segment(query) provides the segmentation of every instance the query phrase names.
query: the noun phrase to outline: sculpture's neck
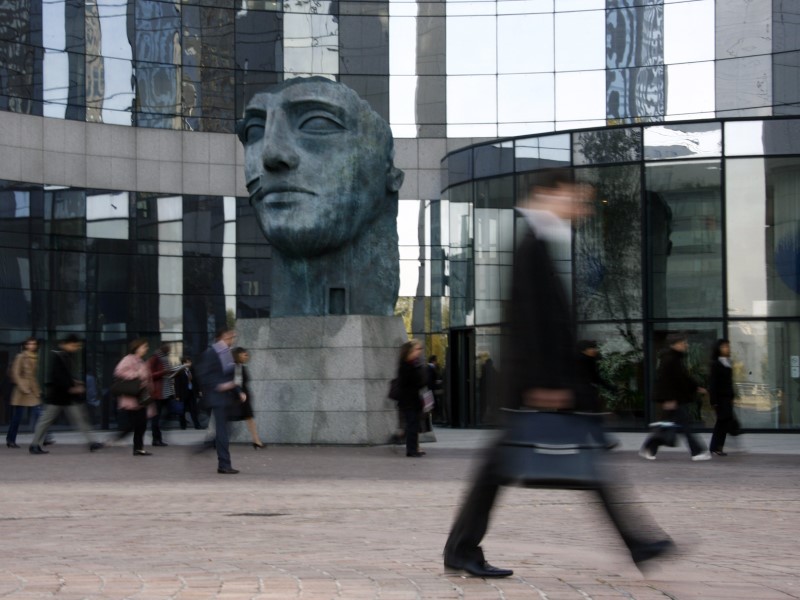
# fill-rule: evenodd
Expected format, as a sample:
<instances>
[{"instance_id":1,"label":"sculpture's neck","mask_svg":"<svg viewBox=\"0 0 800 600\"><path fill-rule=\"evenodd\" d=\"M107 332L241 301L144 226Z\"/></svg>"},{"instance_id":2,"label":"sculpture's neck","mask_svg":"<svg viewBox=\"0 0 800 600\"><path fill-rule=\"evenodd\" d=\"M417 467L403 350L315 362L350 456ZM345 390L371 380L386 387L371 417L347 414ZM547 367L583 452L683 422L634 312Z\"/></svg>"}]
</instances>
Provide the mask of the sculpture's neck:
<instances>
[{"instance_id":1,"label":"sculpture's neck","mask_svg":"<svg viewBox=\"0 0 800 600\"><path fill-rule=\"evenodd\" d=\"M273 252L271 316L320 316L330 314L343 314L392 315L399 287L399 258L396 219L380 218L361 236L349 244L333 252L318 257L306 258L287 257L277 252Z\"/></svg>"}]
</instances>

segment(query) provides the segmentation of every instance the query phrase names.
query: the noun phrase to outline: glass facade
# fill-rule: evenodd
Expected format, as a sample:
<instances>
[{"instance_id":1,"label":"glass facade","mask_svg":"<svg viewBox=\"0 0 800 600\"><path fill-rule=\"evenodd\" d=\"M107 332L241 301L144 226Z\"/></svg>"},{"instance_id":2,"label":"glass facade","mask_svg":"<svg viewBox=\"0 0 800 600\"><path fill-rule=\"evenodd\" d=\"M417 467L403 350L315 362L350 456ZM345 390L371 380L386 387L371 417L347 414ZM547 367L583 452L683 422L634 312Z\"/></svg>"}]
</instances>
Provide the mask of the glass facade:
<instances>
[{"instance_id":1,"label":"glass facade","mask_svg":"<svg viewBox=\"0 0 800 600\"><path fill-rule=\"evenodd\" d=\"M106 385L112 363L133 334L175 342L176 353L198 352L217 322L270 315L270 250L248 206L235 135L237 121L252 94L287 78L317 75L347 83L390 123L395 138L396 164L406 172L398 210L401 283L396 313L446 368L447 422L460 427L492 423L493 383L499 373L499 324L505 311L517 224L512 208L544 168L568 167L598 190L598 213L575 227L570 252L556 257L558 272L572 294L582 336L604 340L606 375L626 391L611 399L623 425L642 426L651 414L647 399L654 363L665 334L681 325L702 345L715 335L729 334L737 354L770 366L736 373L784 403L797 398L796 349L798 208L796 187L800 104L800 23L792 3L763 0L646 0L433 0L295 0L5 0L0 6L0 369L4 369L28 334L43 339L43 357L62 333L76 331L87 337L83 363ZM796 428L796 409L781 405L770 420L742 417L750 427ZM113 422L113 407L102 406L97 422Z\"/></svg>"},{"instance_id":2,"label":"glass facade","mask_svg":"<svg viewBox=\"0 0 800 600\"><path fill-rule=\"evenodd\" d=\"M571 168L577 180L591 184L597 191L595 214L574 224L570 255L554 255L556 267L571 295L580 338L597 340L601 345L601 374L620 391L605 398L618 426L642 427L657 414L649 400L656 364L669 332L686 332L690 338L689 369L702 381L706 378L712 343L725 336L731 340L739 417L744 427L756 429L800 429L799 266L800 262L800 143L784 139L799 123L791 119L764 121L696 122L583 130L560 136L561 161L541 161L537 149L553 145L551 135L488 142L453 153L445 159L447 196L461 232L473 231L472 246L473 300L460 325L474 327L475 384L468 416L483 424L491 421L492 396L482 375L486 361L499 350L497 333L508 296L506 275L512 266L515 235L513 207L543 172L554 166ZM513 172L491 159L500 147L515 157ZM696 417L710 427L715 417L707 403L697 406ZM467 206L456 212L452 208L460 199ZM470 289L459 292L459 297L470 298ZM494 229L505 239L494 242Z\"/></svg>"}]
</instances>

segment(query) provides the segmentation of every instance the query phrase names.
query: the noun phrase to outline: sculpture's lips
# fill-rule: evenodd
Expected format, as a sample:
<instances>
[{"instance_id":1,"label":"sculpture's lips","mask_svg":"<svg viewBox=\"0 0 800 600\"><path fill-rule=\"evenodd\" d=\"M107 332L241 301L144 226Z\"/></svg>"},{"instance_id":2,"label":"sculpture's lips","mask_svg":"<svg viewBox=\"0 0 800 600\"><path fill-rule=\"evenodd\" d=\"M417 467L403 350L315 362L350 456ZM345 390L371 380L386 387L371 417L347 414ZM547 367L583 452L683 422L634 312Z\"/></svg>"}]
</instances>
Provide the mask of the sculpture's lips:
<instances>
[{"instance_id":1,"label":"sculpture's lips","mask_svg":"<svg viewBox=\"0 0 800 600\"><path fill-rule=\"evenodd\" d=\"M297 202L298 199L297 194L310 195L315 195L315 193L307 189L295 186L281 186L272 186L265 189L259 190L257 201L262 202L270 208L285 208Z\"/></svg>"}]
</instances>

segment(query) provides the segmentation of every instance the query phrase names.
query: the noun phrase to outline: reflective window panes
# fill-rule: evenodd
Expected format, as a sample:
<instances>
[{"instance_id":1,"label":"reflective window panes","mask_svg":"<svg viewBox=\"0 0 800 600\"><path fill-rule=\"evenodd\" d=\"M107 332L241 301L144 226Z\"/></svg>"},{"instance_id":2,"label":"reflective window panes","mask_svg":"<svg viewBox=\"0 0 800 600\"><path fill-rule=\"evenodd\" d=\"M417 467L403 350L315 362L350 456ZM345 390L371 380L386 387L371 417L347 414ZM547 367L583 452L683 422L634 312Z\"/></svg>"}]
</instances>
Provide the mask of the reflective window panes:
<instances>
[{"instance_id":1,"label":"reflective window panes","mask_svg":"<svg viewBox=\"0 0 800 600\"><path fill-rule=\"evenodd\" d=\"M764 123L761 121L733 121L724 123L725 139L725 152L726 156L735 156L760 155L764 154Z\"/></svg>"},{"instance_id":2,"label":"reflective window panes","mask_svg":"<svg viewBox=\"0 0 800 600\"><path fill-rule=\"evenodd\" d=\"M715 0L693 0L689 2L678 2L664 3L664 18L663 22L664 38L664 63L668 65L682 63L692 63L702 61L713 61L715 57Z\"/></svg>"},{"instance_id":3,"label":"reflective window panes","mask_svg":"<svg viewBox=\"0 0 800 600\"><path fill-rule=\"evenodd\" d=\"M489 324L503 322L506 302L510 296L514 243L514 193L512 176L475 182L474 264L475 274L475 318L477 324Z\"/></svg>"},{"instance_id":4,"label":"reflective window panes","mask_svg":"<svg viewBox=\"0 0 800 600\"><path fill-rule=\"evenodd\" d=\"M577 180L593 185L596 191L596 207L594 215L576 222L574 247L576 307L577 319L582 320L618 319L627 321L642 318L641 213L641 171L638 165L578 170Z\"/></svg>"},{"instance_id":5,"label":"reflective window panes","mask_svg":"<svg viewBox=\"0 0 800 600\"><path fill-rule=\"evenodd\" d=\"M721 170L719 161L697 161L681 163L655 163L646 165L645 174L646 186L645 195L650 227L649 235L648 262L650 269L650 299L652 315L656 317L722 317L722 275Z\"/></svg>"},{"instance_id":6,"label":"reflective window panes","mask_svg":"<svg viewBox=\"0 0 800 600\"><path fill-rule=\"evenodd\" d=\"M611 124L661 119L665 113L665 70L663 64L664 45L663 28L663 3L645 3L641 5L623 0L615 0L608 3L606 14L606 37L607 115Z\"/></svg>"},{"instance_id":7,"label":"reflective window panes","mask_svg":"<svg viewBox=\"0 0 800 600\"><path fill-rule=\"evenodd\" d=\"M507 16L500 16L497 20L497 53L497 73L502 74L548 73L552 75L554 68L554 27L552 14L514 14ZM529 100L535 100L535 97L530 97ZM514 4L519 2L508 2Z\"/></svg>"},{"instance_id":8,"label":"reflective window panes","mask_svg":"<svg viewBox=\"0 0 800 600\"><path fill-rule=\"evenodd\" d=\"M86 201L85 192L81 190L62 188L48 185L45 189L45 218L49 233L62 235L83 236L85 231Z\"/></svg>"},{"instance_id":9,"label":"reflective window panes","mask_svg":"<svg viewBox=\"0 0 800 600\"><path fill-rule=\"evenodd\" d=\"M576 128L587 126L604 126L606 115L606 78L604 70L556 73L556 96L555 100L557 127L561 129Z\"/></svg>"},{"instance_id":10,"label":"reflective window panes","mask_svg":"<svg viewBox=\"0 0 800 600\"><path fill-rule=\"evenodd\" d=\"M726 206L728 293L728 311L730 316L745 316L794 317L800 313L800 158L778 158L766 159L754 158L729 160L726 172Z\"/></svg>"},{"instance_id":11,"label":"reflective window panes","mask_svg":"<svg viewBox=\"0 0 800 600\"><path fill-rule=\"evenodd\" d=\"M667 85L666 100L667 114L665 120L706 119L715 117L715 64L713 60L708 62L667 65L666 81Z\"/></svg>"},{"instance_id":12,"label":"reflective window panes","mask_svg":"<svg viewBox=\"0 0 800 600\"><path fill-rule=\"evenodd\" d=\"M129 199L127 193L111 193L107 194L88 194L86 200L86 237L95 238L128 239L129 235L129 223L128 219L129 209Z\"/></svg>"},{"instance_id":13,"label":"reflective window panes","mask_svg":"<svg viewBox=\"0 0 800 600\"><path fill-rule=\"evenodd\" d=\"M598 164L641 160L642 152L642 130L638 128L611 129L573 133L573 161L575 165L592 164Z\"/></svg>"},{"instance_id":14,"label":"reflective window panes","mask_svg":"<svg viewBox=\"0 0 800 600\"><path fill-rule=\"evenodd\" d=\"M685 123L674 125L644 127L644 155L646 160L712 157L719 157L722 153L722 135L721 124L717 123Z\"/></svg>"},{"instance_id":15,"label":"reflective window panes","mask_svg":"<svg viewBox=\"0 0 800 600\"><path fill-rule=\"evenodd\" d=\"M70 72L69 67L69 56L66 51L65 8L63 3L45 2L42 5L42 32L44 51L42 70L43 87L42 91L43 101L43 115L52 118L65 118L70 88L69 81Z\"/></svg>"},{"instance_id":16,"label":"reflective window panes","mask_svg":"<svg viewBox=\"0 0 800 600\"><path fill-rule=\"evenodd\" d=\"M473 179L473 163L472 159L473 153L472 149L468 149L463 151L452 154L447 157L443 165L449 175L448 187L466 181Z\"/></svg>"},{"instance_id":17,"label":"reflective window panes","mask_svg":"<svg viewBox=\"0 0 800 600\"><path fill-rule=\"evenodd\" d=\"M474 163L475 177L479 178L513 172L514 166L513 142L510 141L476 147L474 150Z\"/></svg>"},{"instance_id":18,"label":"reflective window panes","mask_svg":"<svg viewBox=\"0 0 800 600\"><path fill-rule=\"evenodd\" d=\"M449 190L450 209L449 213L450 243L449 247L450 273L447 292L451 298L451 326L457 327L474 324L473 303L473 293L474 289L472 255L472 236L473 183L468 183Z\"/></svg>"},{"instance_id":19,"label":"reflective window panes","mask_svg":"<svg viewBox=\"0 0 800 600\"><path fill-rule=\"evenodd\" d=\"M576 10L568 12L556 13L555 18L555 72L576 71L587 71L605 68L606 45L606 25L605 10L589 10L581 11Z\"/></svg>"},{"instance_id":20,"label":"reflective window panes","mask_svg":"<svg viewBox=\"0 0 800 600\"><path fill-rule=\"evenodd\" d=\"M526 139L515 140L515 168L517 172L549 168L570 166L570 138L569 134L552 135Z\"/></svg>"},{"instance_id":21,"label":"reflective window panes","mask_svg":"<svg viewBox=\"0 0 800 600\"><path fill-rule=\"evenodd\" d=\"M132 50L127 31L128 18L127 5L119 0L97 0L97 23L100 29L99 34L101 62L96 63L97 71L93 72L87 68L87 91L95 87L97 91L92 93L95 99L93 104L95 119L109 124L132 125L131 112L135 102L133 62Z\"/></svg>"},{"instance_id":22,"label":"reflective window panes","mask_svg":"<svg viewBox=\"0 0 800 600\"><path fill-rule=\"evenodd\" d=\"M447 99L460 99L447 102L447 137L495 137L497 133L497 79L496 75L456 76L447 75Z\"/></svg>"},{"instance_id":23,"label":"reflective window panes","mask_svg":"<svg viewBox=\"0 0 800 600\"><path fill-rule=\"evenodd\" d=\"M181 28L179 7L172 2L151 2L144 0L135 0L135 55L136 115L136 124L147 127L177 129L181 128L180 115L181 108L179 86L180 78L180 37L175 34Z\"/></svg>"},{"instance_id":24,"label":"reflective window panes","mask_svg":"<svg viewBox=\"0 0 800 600\"><path fill-rule=\"evenodd\" d=\"M736 392L735 412L744 428L784 429L797 429L800 425L800 322L762 321L734 321L729 324L734 384Z\"/></svg>"},{"instance_id":25,"label":"reflective window panes","mask_svg":"<svg viewBox=\"0 0 800 600\"><path fill-rule=\"evenodd\" d=\"M780 120L764 122L764 137L765 151L767 155L794 154L800 153L800 120L791 119L793 120Z\"/></svg>"},{"instance_id":26,"label":"reflective window panes","mask_svg":"<svg viewBox=\"0 0 800 600\"><path fill-rule=\"evenodd\" d=\"M284 50L284 71L288 74L337 74L339 70L339 31L337 15L332 12L332 3L328 0L300 0L287 5L291 12L285 12L283 18Z\"/></svg>"},{"instance_id":27,"label":"reflective window panes","mask_svg":"<svg viewBox=\"0 0 800 600\"><path fill-rule=\"evenodd\" d=\"M554 78L552 73L544 74L524 74L498 75L498 113L501 117L503 122L498 124L498 136L514 136L554 130L555 111L554 96Z\"/></svg>"},{"instance_id":28,"label":"reflective window panes","mask_svg":"<svg viewBox=\"0 0 800 600\"><path fill-rule=\"evenodd\" d=\"M613 323L603 323L577 324L577 339L581 341L595 341L599 346L598 365L601 378L610 388L602 387L599 390L604 409L612 414L608 421L609 427L642 427L645 423L645 394L644 345L642 324L633 322L617 322Z\"/></svg>"}]
</instances>

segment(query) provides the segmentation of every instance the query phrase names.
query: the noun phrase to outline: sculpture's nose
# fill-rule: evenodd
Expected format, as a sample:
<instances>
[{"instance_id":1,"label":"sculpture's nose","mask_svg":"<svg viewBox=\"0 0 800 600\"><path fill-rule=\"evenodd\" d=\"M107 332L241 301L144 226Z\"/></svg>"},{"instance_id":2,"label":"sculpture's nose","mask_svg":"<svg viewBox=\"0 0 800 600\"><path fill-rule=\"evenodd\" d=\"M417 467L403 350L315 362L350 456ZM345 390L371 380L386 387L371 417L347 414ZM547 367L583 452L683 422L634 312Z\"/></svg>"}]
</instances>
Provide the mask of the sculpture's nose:
<instances>
[{"instance_id":1,"label":"sculpture's nose","mask_svg":"<svg viewBox=\"0 0 800 600\"><path fill-rule=\"evenodd\" d=\"M262 156L264 167L270 171L290 170L297 167L299 158L296 148L296 142L284 115L272 113L265 126Z\"/></svg>"}]
</instances>

